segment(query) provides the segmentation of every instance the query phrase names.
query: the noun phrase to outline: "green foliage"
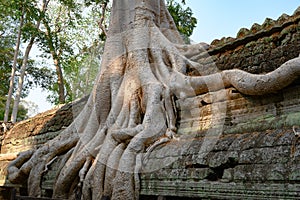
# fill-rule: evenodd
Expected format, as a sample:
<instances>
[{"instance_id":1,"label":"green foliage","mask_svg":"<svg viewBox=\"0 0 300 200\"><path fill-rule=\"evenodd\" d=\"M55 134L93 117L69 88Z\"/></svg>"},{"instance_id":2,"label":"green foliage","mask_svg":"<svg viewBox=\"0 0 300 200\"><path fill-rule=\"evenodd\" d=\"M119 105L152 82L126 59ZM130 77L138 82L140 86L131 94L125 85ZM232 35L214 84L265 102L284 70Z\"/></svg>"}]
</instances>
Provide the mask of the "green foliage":
<instances>
[{"instance_id":1,"label":"green foliage","mask_svg":"<svg viewBox=\"0 0 300 200\"><path fill-rule=\"evenodd\" d=\"M28 85L29 85L29 88L38 86L42 88L43 89L47 89L52 85L55 80L55 72L47 67L43 67L31 66L26 69L28 75L26 80Z\"/></svg>"},{"instance_id":2,"label":"green foliage","mask_svg":"<svg viewBox=\"0 0 300 200\"><path fill-rule=\"evenodd\" d=\"M88 7L94 5L107 4L111 1L109 0L84 0L85 5Z\"/></svg>"},{"instance_id":3,"label":"green foliage","mask_svg":"<svg viewBox=\"0 0 300 200\"><path fill-rule=\"evenodd\" d=\"M8 69L6 68L2 69L1 65L0 68L1 66L0 73L0 96L3 96L7 94L8 92L9 87L7 83L10 77L10 74Z\"/></svg>"},{"instance_id":4,"label":"green foliage","mask_svg":"<svg viewBox=\"0 0 300 200\"><path fill-rule=\"evenodd\" d=\"M0 3L0 97L4 96L8 93L10 76L11 74L11 68L14 55L15 37L16 27L14 23L14 21L12 17L8 11L10 9L5 9L5 5L6 7L10 1L4 0Z\"/></svg>"},{"instance_id":5,"label":"green foliage","mask_svg":"<svg viewBox=\"0 0 300 200\"><path fill-rule=\"evenodd\" d=\"M193 31L196 26L197 22L197 20L194 16L193 18L193 13L190 7L184 8L185 2L185 0L181 0L181 4L177 2L174 0L167 0L167 4L168 10L173 18L178 30L184 37L186 39L190 36L192 35Z\"/></svg>"},{"instance_id":6,"label":"green foliage","mask_svg":"<svg viewBox=\"0 0 300 200\"><path fill-rule=\"evenodd\" d=\"M10 1L6 0L4 0L0 2L0 96L4 96L8 93L9 81L11 71L11 67L14 55L14 50L16 34L15 35L16 29L15 22L10 14L8 5L9 5Z\"/></svg>"},{"instance_id":7,"label":"green foliage","mask_svg":"<svg viewBox=\"0 0 300 200\"><path fill-rule=\"evenodd\" d=\"M1 40L0 38L0 96L6 95L8 93L9 85L9 81L11 74L11 64L13 57L14 50L13 49L9 43L1 43L5 41L5 39Z\"/></svg>"}]
</instances>

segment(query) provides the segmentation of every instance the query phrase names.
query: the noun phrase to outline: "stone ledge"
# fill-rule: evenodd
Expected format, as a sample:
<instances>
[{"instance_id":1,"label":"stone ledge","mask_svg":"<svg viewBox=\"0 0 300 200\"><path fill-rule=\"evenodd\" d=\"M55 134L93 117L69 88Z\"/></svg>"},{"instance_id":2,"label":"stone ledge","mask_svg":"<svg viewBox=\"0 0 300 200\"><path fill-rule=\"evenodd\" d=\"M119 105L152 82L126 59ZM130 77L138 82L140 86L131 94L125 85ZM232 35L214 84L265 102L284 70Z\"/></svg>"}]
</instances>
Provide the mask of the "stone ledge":
<instances>
[{"instance_id":1,"label":"stone ledge","mask_svg":"<svg viewBox=\"0 0 300 200\"><path fill-rule=\"evenodd\" d=\"M147 195L166 196L170 197L174 196L179 197L194 197L208 199L259 199L264 200L277 199L292 200L300 198L300 184L273 184L251 183L222 183L220 182L216 183L212 183L204 181L199 182L182 180L159 181L155 180L142 180L142 186L141 195Z\"/></svg>"}]
</instances>

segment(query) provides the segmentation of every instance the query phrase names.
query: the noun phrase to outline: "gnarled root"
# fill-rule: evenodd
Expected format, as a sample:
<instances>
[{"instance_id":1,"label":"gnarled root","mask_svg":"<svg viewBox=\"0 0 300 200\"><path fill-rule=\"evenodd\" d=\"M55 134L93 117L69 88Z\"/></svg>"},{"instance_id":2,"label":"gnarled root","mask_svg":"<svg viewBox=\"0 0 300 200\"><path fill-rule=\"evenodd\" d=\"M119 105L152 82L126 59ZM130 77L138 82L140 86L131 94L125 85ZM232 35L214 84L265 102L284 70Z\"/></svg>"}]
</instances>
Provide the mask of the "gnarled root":
<instances>
[{"instance_id":1,"label":"gnarled root","mask_svg":"<svg viewBox=\"0 0 300 200\"><path fill-rule=\"evenodd\" d=\"M237 69L227 70L214 74L203 76L192 77L188 77L182 74L178 73L173 73L173 80L171 84L172 91L177 95L181 97L188 97L193 96L193 93L198 95L205 93L209 91L215 91L232 86L240 92L244 94L251 95L261 95L269 93L275 92L287 86L297 79L300 75L300 57L297 57L288 61L275 70L266 74L259 75L255 74L251 74L247 72ZM192 92L187 89L192 88Z\"/></svg>"},{"instance_id":2,"label":"gnarled root","mask_svg":"<svg viewBox=\"0 0 300 200\"><path fill-rule=\"evenodd\" d=\"M224 82L226 86L232 85L234 87L239 91L244 94L253 95L263 95L263 94L275 92L289 85L300 76L300 57L298 57L288 61L275 70L266 74L261 75L257 75L248 73L241 70L226 70L221 72Z\"/></svg>"}]
</instances>

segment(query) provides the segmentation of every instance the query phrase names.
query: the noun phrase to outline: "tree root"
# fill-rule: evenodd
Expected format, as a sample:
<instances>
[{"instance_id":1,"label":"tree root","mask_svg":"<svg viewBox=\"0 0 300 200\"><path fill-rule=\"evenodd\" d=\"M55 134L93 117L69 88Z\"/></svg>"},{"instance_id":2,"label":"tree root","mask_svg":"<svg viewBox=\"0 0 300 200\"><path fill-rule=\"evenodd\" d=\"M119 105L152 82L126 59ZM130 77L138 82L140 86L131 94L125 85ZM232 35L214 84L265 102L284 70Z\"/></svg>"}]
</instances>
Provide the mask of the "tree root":
<instances>
[{"instance_id":1,"label":"tree root","mask_svg":"<svg viewBox=\"0 0 300 200\"><path fill-rule=\"evenodd\" d=\"M49 168L48 167L59 157L55 156L54 158L45 165L45 168L42 172L43 175L45 173L48 172Z\"/></svg>"},{"instance_id":2,"label":"tree root","mask_svg":"<svg viewBox=\"0 0 300 200\"><path fill-rule=\"evenodd\" d=\"M296 126L293 126L292 128L294 133L296 137L299 137L300 135L300 133L297 129L296 131Z\"/></svg>"},{"instance_id":3,"label":"tree root","mask_svg":"<svg viewBox=\"0 0 300 200\"><path fill-rule=\"evenodd\" d=\"M80 181L78 185L78 187L82 187L84 180L84 179L89 168L92 161L92 157L90 156L89 155L86 159L86 160L82 168L79 172L79 181Z\"/></svg>"}]
</instances>

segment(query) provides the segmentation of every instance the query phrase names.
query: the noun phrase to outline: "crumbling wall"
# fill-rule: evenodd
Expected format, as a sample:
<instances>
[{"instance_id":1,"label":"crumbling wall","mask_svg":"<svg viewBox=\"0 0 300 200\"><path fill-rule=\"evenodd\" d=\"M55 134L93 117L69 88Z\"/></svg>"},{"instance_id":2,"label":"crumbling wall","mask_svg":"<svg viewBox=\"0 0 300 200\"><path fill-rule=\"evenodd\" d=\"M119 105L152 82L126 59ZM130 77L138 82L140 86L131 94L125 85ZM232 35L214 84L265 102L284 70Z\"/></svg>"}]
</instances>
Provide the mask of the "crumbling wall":
<instances>
[{"instance_id":1,"label":"crumbling wall","mask_svg":"<svg viewBox=\"0 0 300 200\"><path fill-rule=\"evenodd\" d=\"M173 199L177 197L193 197L209 199L300 199L300 139L296 132L300 124L300 80L297 80L290 86L274 94L255 96L242 95L233 88L229 88L224 91L213 92L192 98L178 100L177 104L179 120L178 125L178 133L181 137L179 141L174 141L156 148L150 155L144 167L144 172L141 177L142 181L141 194L155 200L158 196L163 196L167 199ZM236 38L225 38L213 41L207 56L206 52L195 57L198 62L211 68L205 74L210 74L223 70L237 68L253 73L266 73L272 71L288 60L300 56L300 8L298 8L292 16L283 15L276 21L267 18L263 25L254 24L250 30L241 29ZM147 169L158 168L155 172L147 173ZM197 75L197 70L189 73Z\"/></svg>"},{"instance_id":2,"label":"crumbling wall","mask_svg":"<svg viewBox=\"0 0 300 200\"><path fill-rule=\"evenodd\" d=\"M295 131L300 125L300 84L295 84L276 94L251 97L232 92L232 89L228 89L226 98L214 99L212 94L195 97L177 102L180 109L181 120L178 125L179 129L180 139L158 147L152 152L144 166L144 172L141 177L142 181L141 193L147 196L151 195L164 196L168 199L174 199L174 196L181 197L191 197L219 199L238 199L242 197L246 199L300 199L300 140ZM226 113L222 115L211 111L222 106L226 106ZM147 171L154 168L158 170L150 173Z\"/></svg>"},{"instance_id":3,"label":"crumbling wall","mask_svg":"<svg viewBox=\"0 0 300 200\"><path fill-rule=\"evenodd\" d=\"M87 97L74 102L73 103L60 106L46 112L38 114L34 117L27 120L22 121L18 123L8 132L3 136L2 146L1 150L1 154L11 153L16 152L24 151L43 144L56 136L73 121L75 116L77 116L87 101Z\"/></svg>"}]
</instances>

